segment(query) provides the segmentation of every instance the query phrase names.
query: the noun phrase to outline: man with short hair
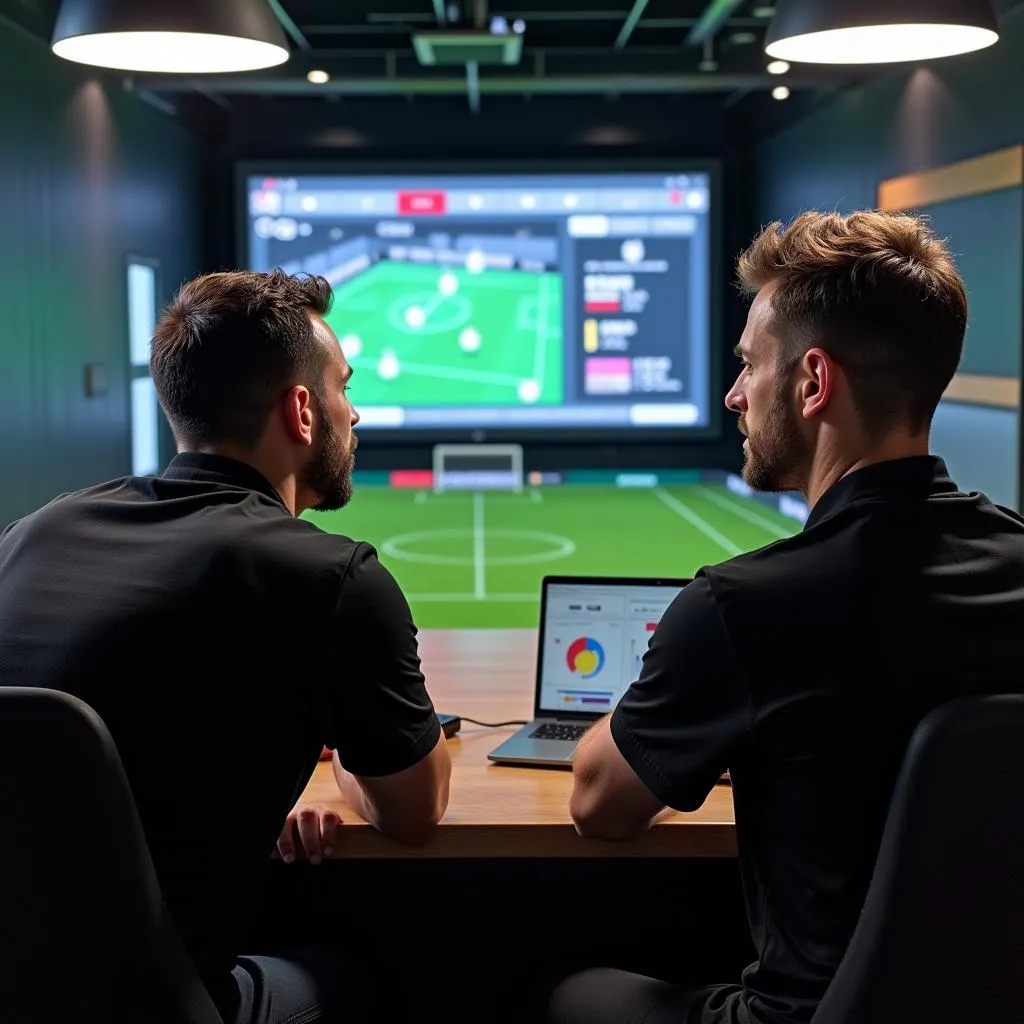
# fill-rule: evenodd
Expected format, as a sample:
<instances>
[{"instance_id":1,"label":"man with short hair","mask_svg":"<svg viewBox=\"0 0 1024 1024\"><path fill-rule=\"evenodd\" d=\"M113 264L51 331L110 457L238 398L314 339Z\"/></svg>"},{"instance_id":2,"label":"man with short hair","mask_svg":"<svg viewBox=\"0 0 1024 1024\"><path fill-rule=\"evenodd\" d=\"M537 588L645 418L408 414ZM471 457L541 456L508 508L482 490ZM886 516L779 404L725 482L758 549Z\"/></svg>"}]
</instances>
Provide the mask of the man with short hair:
<instances>
[{"instance_id":1,"label":"man with short hair","mask_svg":"<svg viewBox=\"0 0 1024 1024\"><path fill-rule=\"evenodd\" d=\"M340 509L350 498L358 416L346 395L352 371L325 319L332 291L323 277L294 278L275 273L211 273L184 286L165 312L153 336L151 374L180 450L161 477L122 478L62 497L11 526L0 536L0 680L7 685L50 687L74 694L95 708L110 729L126 768L170 915L226 1023L335 1020L327 1005L342 995L345 1021L360 1021L359 1004L373 1001L365 977L322 954L238 959L241 938L276 840L286 861L300 845L316 864L338 840L336 815L290 814L326 745L334 750L334 774L349 805L386 835L412 845L427 841L446 808L451 765L447 749L420 670L415 629L406 599L369 545L325 533L298 516L306 509Z\"/></svg>"},{"instance_id":2,"label":"man with short hair","mask_svg":"<svg viewBox=\"0 0 1024 1024\"><path fill-rule=\"evenodd\" d=\"M737 352L742 368L725 401L746 437L744 478L759 491L800 491L812 511L801 534L701 571L668 609L653 637L639 677L611 715L589 731L575 756L571 813L582 836L624 840L643 832L664 807L696 810L728 768L733 784L740 859L756 959L738 983L689 992L637 974L598 969L566 980L555 994L550 1017L561 1024L805 1024L810 1021L846 950L865 898L897 774L911 733L928 711L960 695L1022 690L1018 640L1024 621L1024 520L978 493L962 494L928 446L931 418L959 363L967 318L966 293L948 250L920 219L863 211L850 215L805 213L788 226L771 224L739 259L739 280L754 298ZM650 913L671 920L677 911L655 899Z\"/></svg>"}]
</instances>

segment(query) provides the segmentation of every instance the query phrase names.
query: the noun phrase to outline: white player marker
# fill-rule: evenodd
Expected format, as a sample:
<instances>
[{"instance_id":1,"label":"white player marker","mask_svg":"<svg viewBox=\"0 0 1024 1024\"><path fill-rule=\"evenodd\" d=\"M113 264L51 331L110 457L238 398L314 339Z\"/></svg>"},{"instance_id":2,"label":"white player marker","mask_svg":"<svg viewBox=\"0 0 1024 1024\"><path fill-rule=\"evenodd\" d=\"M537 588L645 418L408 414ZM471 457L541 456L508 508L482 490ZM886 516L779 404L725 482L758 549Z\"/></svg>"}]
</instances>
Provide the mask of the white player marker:
<instances>
[{"instance_id":1,"label":"white player marker","mask_svg":"<svg viewBox=\"0 0 1024 1024\"><path fill-rule=\"evenodd\" d=\"M348 334L340 342L342 352L347 360L351 360L359 357L363 349L363 344L361 338L353 334Z\"/></svg>"},{"instance_id":2,"label":"white player marker","mask_svg":"<svg viewBox=\"0 0 1024 1024\"><path fill-rule=\"evenodd\" d=\"M482 250L475 249L468 252L466 259L466 269L471 274L482 274L486 268L486 256Z\"/></svg>"},{"instance_id":3,"label":"white player marker","mask_svg":"<svg viewBox=\"0 0 1024 1024\"><path fill-rule=\"evenodd\" d=\"M439 290L443 296L448 297L455 295L459 287L459 281L455 274L451 272L446 272L441 275L438 284Z\"/></svg>"},{"instance_id":4,"label":"white player marker","mask_svg":"<svg viewBox=\"0 0 1024 1024\"><path fill-rule=\"evenodd\" d=\"M422 328L426 321L426 314L424 308L417 306L411 306L406 309L404 316L407 325L414 330L418 330Z\"/></svg>"},{"instance_id":5,"label":"white player marker","mask_svg":"<svg viewBox=\"0 0 1024 1024\"><path fill-rule=\"evenodd\" d=\"M624 241L621 247L621 255L623 260L630 264L637 264L643 261L646 255L646 248L642 239L629 239Z\"/></svg>"},{"instance_id":6,"label":"white player marker","mask_svg":"<svg viewBox=\"0 0 1024 1024\"><path fill-rule=\"evenodd\" d=\"M540 387L536 380L529 379L522 382L518 388L519 399L525 403L533 403L537 401L540 395Z\"/></svg>"},{"instance_id":7,"label":"white player marker","mask_svg":"<svg viewBox=\"0 0 1024 1024\"><path fill-rule=\"evenodd\" d=\"M398 359L393 350L387 349L382 355L378 364L378 373L381 378L385 380L394 380L400 375L400 365Z\"/></svg>"},{"instance_id":8,"label":"white player marker","mask_svg":"<svg viewBox=\"0 0 1024 1024\"><path fill-rule=\"evenodd\" d=\"M480 333L474 328L468 327L460 333L459 340L459 345L462 351L469 353L478 351L481 346L482 339Z\"/></svg>"}]
</instances>

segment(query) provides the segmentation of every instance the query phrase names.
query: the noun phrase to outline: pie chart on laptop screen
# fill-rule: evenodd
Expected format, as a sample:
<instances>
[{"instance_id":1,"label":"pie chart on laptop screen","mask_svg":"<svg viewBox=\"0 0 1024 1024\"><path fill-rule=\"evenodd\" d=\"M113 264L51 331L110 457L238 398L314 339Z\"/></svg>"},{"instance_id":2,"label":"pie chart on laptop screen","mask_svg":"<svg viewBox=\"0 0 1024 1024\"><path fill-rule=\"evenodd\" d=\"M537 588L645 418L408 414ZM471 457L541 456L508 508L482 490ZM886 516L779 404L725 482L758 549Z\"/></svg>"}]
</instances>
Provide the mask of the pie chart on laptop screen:
<instances>
[{"instance_id":1,"label":"pie chart on laptop screen","mask_svg":"<svg viewBox=\"0 0 1024 1024\"><path fill-rule=\"evenodd\" d=\"M590 637L579 637L570 644L566 653L567 666L571 672L577 674L583 679L590 679L599 674L604 665L605 659L604 649L598 641Z\"/></svg>"}]
</instances>

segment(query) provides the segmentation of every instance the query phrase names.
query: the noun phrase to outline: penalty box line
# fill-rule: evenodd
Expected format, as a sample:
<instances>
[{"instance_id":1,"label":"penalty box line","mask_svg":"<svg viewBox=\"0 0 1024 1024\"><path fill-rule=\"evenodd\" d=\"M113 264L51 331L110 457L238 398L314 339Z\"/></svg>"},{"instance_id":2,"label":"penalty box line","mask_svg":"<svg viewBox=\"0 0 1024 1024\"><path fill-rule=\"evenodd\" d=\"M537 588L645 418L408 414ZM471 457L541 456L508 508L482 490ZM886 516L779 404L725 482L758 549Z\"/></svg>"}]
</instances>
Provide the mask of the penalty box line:
<instances>
[{"instance_id":1,"label":"penalty box line","mask_svg":"<svg viewBox=\"0 0 1024 1024\"><path fill-rule=\"evenodd\" d=\"M548 334L546 318L548 302L547 283L547 277L542 275L540 279L540 287L537 308L535 331L534 371L533 377L540 391L543 392L543 375L545 371L547 335Z\"/></svg>"},{"instance_id":2,"label":"penalty box line","mask_svg":"<svg viewBox=\"0 0 1024 1024\"><path fill-rule=\"evenodd\" d=\"M486 566L485 543L484 514L484 497L482 492L476 491L473 496L473 531L474 553L474 596L476 600L482 600L486 598Z\"/></svg>"}]
</instances>

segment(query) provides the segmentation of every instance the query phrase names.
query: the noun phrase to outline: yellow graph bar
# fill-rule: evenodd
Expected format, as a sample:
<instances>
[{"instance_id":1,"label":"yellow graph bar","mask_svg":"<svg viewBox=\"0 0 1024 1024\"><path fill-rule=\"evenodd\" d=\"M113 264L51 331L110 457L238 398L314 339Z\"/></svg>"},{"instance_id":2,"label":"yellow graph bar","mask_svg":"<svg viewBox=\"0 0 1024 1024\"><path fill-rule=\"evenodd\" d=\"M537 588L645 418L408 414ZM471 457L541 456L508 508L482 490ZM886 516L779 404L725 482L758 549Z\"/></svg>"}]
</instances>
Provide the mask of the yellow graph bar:
<instances>
[{"instance_id":1,"label":"yellow graph bar","mask_svg":"<svg viewBox=\"0 0 1024 1024\"><path fill-rule=\"evenodd\" d=\"M590 353L597 352L599 348L598 333L598 325L596 320L592 319L588 319L584 321L584 351Z\"/></svg>"}]
</instances>

